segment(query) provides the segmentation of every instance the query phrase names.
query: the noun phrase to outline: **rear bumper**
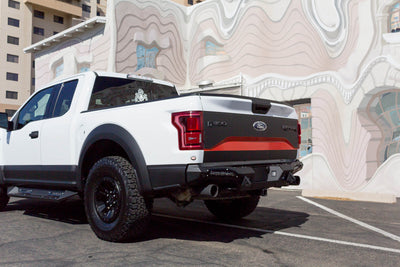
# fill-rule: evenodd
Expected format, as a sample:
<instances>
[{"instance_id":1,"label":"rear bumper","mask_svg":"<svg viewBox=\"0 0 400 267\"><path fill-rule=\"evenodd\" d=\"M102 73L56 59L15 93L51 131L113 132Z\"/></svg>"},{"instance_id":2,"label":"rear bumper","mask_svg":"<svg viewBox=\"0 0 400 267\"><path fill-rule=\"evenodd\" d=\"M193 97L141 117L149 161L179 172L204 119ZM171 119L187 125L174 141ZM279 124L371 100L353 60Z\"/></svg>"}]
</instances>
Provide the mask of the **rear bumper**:
<instances>
[{"instance_id":1,"label":"rear bumper","mask_svg":"<svg viewBox=\"0 0 400 267\"><path fill-rule=\"evenodd\" d=\"M289 162L285 161L276 162L266 161L245 162L241 164L236 162L229 164L213 164L189 165L186 171L186 181L189 186L203 187L211 184L215 184L219 186L239 189L241 191L245 191L262 189L274 186L298 185L300 181L299 177L293 175L297 172L302 169L303 165L299 160Z\"/></svg>"},{"instance_id":2,"label":"rear bumper","mask_svg":"<svg viewBox=\"0 0 400 267\"><path fill-rule=\"evenodd\" d=\"M206 163L189 165L159 166L153 166L148 168L153 190L154 191L162 191L177 188L196 188L201 189L211 184L214 184L222 188L233 189L241 191L247 191L264 189L270 187L278 187L290 185L298 185L300 181L299 177L293 175L297 172L302 169L303 165L299 160L265 160L263 161L255 161Z\"/></svg>"}]
</instances>

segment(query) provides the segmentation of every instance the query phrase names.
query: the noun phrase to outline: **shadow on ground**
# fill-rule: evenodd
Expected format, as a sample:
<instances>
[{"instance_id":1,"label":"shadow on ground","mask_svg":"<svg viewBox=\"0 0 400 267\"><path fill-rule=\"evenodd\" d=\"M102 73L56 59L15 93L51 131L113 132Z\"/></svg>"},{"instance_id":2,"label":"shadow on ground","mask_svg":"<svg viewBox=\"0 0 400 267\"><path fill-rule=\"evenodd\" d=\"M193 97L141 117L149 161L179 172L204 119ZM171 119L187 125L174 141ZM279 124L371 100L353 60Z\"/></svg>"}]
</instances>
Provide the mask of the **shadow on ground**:
<instances>
[{"instance_id":1,"label":"shadow on ground","mask_svg":"<svg viewBox=\"0 0 400 267\"><path fill-rule=\"evenodd\" d=\"M212 241L228 243L238 239L257 237L267 234L263 231L216 225L212 223L221 223L248 228L255 228L270 231L276 231L289 228L299 227L307 221L309 214L301 212L297 212L263 207L258 207L255 212L249 216L240 220L229 222L225 222L219 221L207 212L205 207L197 204L194 208L187 209L166 207L162 215L158 212L151 217L151 221L146 235L138 240L132 242L137 242L153 240L164 238L169 239L176 239L196 241ZM49 201L24 199L9 203L5 211L21 210L26 215L75 225L80 224L87 224L83 202L77 198L58 203ZM180 219L182 212L188 220ZM157 211L162 210L162 207L157 207ZM190 221L193 217L197 221Z\"/></svg>"},{"instance_id":2,"label":"shadow on ground","mask_svg":"<svg viewBox=\"0 0 400 267\"><path fill-rule=\"evenodd\" d=\"M27 215L61 222L72 224L87 224L87 221L84 208L83 203L79 198L75 198L59 203L51 201L41 200L22 199L9 203L6 208L5 211L19 210L24 211L23 215Z\"/></svg>"}]
</instances>

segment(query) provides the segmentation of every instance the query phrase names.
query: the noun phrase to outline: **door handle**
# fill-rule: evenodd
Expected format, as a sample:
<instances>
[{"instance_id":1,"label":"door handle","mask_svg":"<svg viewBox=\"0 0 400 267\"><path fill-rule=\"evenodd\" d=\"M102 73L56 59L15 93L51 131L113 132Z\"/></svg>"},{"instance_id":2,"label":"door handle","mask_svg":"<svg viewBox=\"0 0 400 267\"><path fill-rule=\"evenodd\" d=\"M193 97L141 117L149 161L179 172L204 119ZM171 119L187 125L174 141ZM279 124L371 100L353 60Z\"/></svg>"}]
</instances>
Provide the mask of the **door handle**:
<instances>
[{"instance_id":1,"label":"door handle","mask_svg":"<svg viewBox=\"0 0 400 267\"><path fill-rule=\"evenodd\" d=\"M39 132L38 131L34 131L29 134L29 135L31 138L32 139L38 138L39 134Z\"/></svg>"}]
</instances>

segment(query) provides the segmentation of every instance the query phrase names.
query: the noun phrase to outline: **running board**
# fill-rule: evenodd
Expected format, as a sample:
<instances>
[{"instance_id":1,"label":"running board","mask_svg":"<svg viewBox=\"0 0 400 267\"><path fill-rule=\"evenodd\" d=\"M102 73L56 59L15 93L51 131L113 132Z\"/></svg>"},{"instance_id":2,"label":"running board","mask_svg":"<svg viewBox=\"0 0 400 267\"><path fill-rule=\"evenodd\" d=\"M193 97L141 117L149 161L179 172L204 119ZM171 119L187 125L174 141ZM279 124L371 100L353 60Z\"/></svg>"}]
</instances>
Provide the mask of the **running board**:
<instances>
[{"instance_id":1,"label":"running board","mask_svg":"<svg viewBox=\"0 0 400 267\"><path fill-rule=\"evenodd\" d=\"M61 201L76 195L78 194L75 192L70 191L66 190L56 190L42 189L30 188L18 187L17 186L9 188L8 195L14 197L28 198L37 199L43 199L57 201Z\"/></svg>"}]
</instances>

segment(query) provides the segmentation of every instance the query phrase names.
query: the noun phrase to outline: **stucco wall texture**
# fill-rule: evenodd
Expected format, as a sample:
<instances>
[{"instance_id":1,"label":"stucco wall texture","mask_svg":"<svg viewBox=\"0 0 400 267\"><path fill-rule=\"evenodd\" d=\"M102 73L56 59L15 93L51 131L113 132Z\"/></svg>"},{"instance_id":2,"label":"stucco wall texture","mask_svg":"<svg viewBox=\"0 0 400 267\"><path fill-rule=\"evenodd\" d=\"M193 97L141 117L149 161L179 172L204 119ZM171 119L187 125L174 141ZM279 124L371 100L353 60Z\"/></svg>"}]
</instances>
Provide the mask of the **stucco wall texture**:
<instances>
[{"instance_id":1,"label":"stucco wall texture","mask_svg":"<svg viewBox=\"0 0 400 267\"><path fill-rule=\"evenodd\" d=\"M400 33L389 33L390 9L399 1L387 0L242 0L211 0L189 7L182 6L167 0L108 0L107 25L101 32L85 33L85 38L70 40L72 45L60 43L36 55L38 84L43 84L54 78L51 66L61 54L70 53L75 62L85 61L92 70L105 70L145 75L174 82L181 90L195 87L202 80L212 80L219 84L241 81L243 95L286 101L311 98L313 153L301 159L306 166L300 174L302 178L301 188L339 192L354 192L385 194L400 197L400 154L394 152L388 159L383 156L389 133L382 125L375 113L376 100L383 93L395 93L400 91L399 57L400 53ZM154 67L140 66L139 61L154 60ZM66 66L64 72L78 72ZM391 128L400 127L392 120Z\"/></svg>"}]
</instances>

